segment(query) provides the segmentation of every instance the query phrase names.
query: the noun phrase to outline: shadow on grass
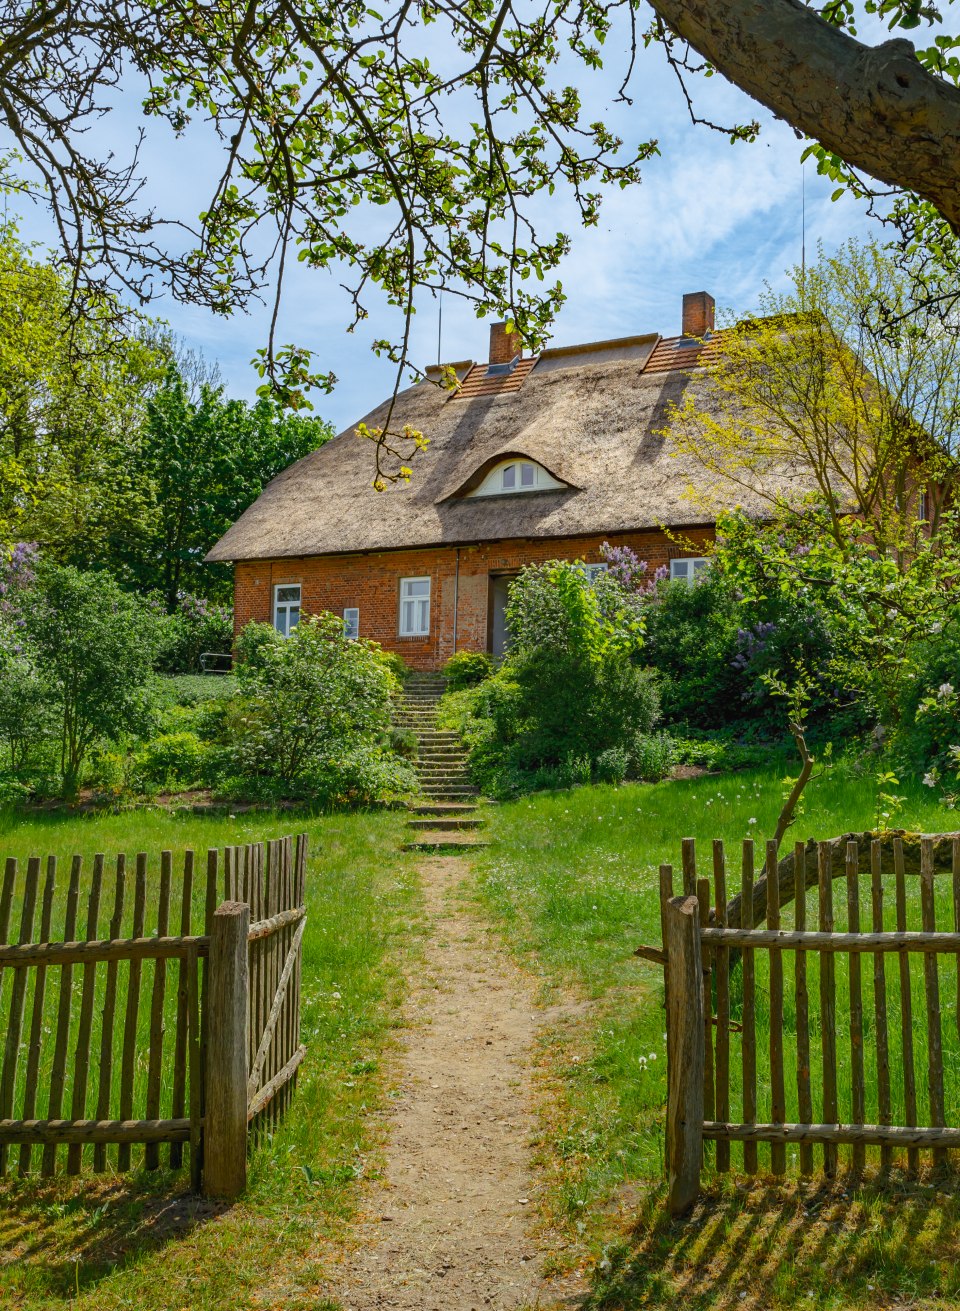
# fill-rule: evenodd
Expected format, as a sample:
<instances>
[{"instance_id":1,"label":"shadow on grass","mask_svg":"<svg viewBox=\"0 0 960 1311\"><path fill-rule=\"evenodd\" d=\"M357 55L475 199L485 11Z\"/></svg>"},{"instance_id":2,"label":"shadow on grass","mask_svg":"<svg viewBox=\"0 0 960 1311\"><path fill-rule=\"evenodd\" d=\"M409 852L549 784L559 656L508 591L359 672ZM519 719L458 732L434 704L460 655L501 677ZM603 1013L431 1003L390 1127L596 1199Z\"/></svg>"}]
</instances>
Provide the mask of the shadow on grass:
<instances>
[{"instance_id":1,"label":"shadow on grass","mask_svg":"<svg viewBox=\"0 0 960 1311\"><path fill-rule=\"evenodd\" d=\"M148 1179L134 1176L79 1180L70 1184L61 1179L13 1181L0 1188L0 1305L19 1305L18 1294L68 1301L97 1286L101 1281L144 1256L155 1253L229 1211L229 1203L214 1202L187 1191L181 1175L160 1175Z\"/></svg>"},{"instance_id":2,"label":"shadow on grass","mask_svg":"<svg viewBox=\"0 0 960 1311\"><path fill-rule=\"evenodd\" d=\"M583 1311L634 1311L639 1308L682 1308L686 1311L719 1311L723 1308L877 1308L895 1305L956 1305L960 1291L960 1176L955 1174L913 1179L894 1171L884 1177L877 1172L862 1178L781 1182L762 1177L748 1182L712 1182L688 1216L674 1221L665 1212L663 1187L646 1194L632 1230L605 1250Z\"/></svg>"}]
</instances>

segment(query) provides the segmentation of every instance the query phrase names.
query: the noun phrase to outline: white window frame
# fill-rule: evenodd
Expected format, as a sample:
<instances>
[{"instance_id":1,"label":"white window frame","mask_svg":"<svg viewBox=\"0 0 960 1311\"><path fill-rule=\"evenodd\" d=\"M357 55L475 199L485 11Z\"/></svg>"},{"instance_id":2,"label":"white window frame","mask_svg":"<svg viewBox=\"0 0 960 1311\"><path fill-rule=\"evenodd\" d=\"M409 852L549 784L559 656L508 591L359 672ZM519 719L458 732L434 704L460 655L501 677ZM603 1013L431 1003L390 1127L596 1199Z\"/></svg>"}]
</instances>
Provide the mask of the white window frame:
<instances>
[{"instance_id":1,"label":"white window frame","mask_svg":"<svg viewBox=\"0 0 960 1311\"><path fill-rule=\"evenodd\" d=\"M359 640L360 611L358 607L347 607L343 609L344 631L344 635L349 640Z\"/></svg>"},{"instance_id":2,"label":"white window frame","mask_svg":"<svg viewBox=\"0 0 960 1311\"><path fill-rule=\"evenodd\" d=\"M399 601L399 637L427 637L430 633L432 582L430 576L412 576L400 578ZM405 595L405 590L410 584L427 583L426 594L411 592Z\"/></svg>"},{"instance_id":3,"label":"white window frame","mask_svg":"<svg viewBox=\"0 0 960 1311\"><path fill-rule=\"evenodd\" d=\"M492 467L478 486L467 495L474 497L530 494L538 491L563 490L566 484L557 480L541 465L528 457L514 457ZM514 480L508 485L504 480L510 476Z\"/></svg>"},{"instance_id":4,"label":"white window frame","mask_svg":"<svg viewBox=\"0 0 960 1311\"><path fill-rule=\"evenodd\" d=\"M697 577L709 566L709 559L705 557L680 557L670 560L670 581L684 581L688 587L693 587ZM683 570L679 569L680 564L684 566Z\"/></svg>"},{"instance_id":5,"label":"white window frame","mask_svg":"<svg viewBox=\"0 0 960 1311\"><path fill-rule=\"evenodd\" d=\"M296 626L299 620L302 604L302 585L298 583L280 583L273 586L273 624L276 630L284 637L288 637L292 628ZM281 591L291 591L296 589L296 600L290 597L280 598ZM291 615L295 612L293 623L290 622Z\"/></svg>"},{"instance_id":6,"label":"white window frame","mask_svg":"<svg viewBox=\"0 0 960 1311\"><path fill-rule=\"evenodd\" d=\"M607 572L609 566L605 563L585 563L581 562L580 566L587 578L589 582L593 583L597 577Z\"/></svg>"}]
</instances>

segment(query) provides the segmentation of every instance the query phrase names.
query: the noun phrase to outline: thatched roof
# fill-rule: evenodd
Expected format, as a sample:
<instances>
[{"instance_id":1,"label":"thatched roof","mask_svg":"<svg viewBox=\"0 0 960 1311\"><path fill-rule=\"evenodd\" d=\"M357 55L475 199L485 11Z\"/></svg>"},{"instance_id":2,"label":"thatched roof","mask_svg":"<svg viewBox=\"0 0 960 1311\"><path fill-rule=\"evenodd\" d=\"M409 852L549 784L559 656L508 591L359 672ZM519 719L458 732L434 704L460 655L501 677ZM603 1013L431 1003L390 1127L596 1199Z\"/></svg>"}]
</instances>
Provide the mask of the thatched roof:
<instances>
[{"instance_id":1,"label":"thatched roof","mask_svg":"<svg viewBox=\"0 0 960 1311\"><path fill-rule=\"evenodd\" d=\"M705 486L703 470L692 459L672 456L669 443L657 433L665 426L669 402L679 402L688 387L704 387L706 375L696 367L701 348L682 339L662 339L657 334L577 348L549 350L492 388L484 365L457 366L465 385L462 394L449 394L427 379L398 396L390 425L396 430L409 423L429 436L430 447L412 461L412 481L374 490L373 447L350 428L279 475L207 555L212 562L360 552L517 538L552 538L693 525L705 521L704 509L685 493L689 485ZM463 496L498 459L523 455L541 464L569 489L470 499ZM364 418L371 428L383 421L386 401ZM750 504L746 495L738 500L747 510L763 511L765 503ZM787 492L794 481L787 473L778 480Z\"/></svg>"}]
</instances>

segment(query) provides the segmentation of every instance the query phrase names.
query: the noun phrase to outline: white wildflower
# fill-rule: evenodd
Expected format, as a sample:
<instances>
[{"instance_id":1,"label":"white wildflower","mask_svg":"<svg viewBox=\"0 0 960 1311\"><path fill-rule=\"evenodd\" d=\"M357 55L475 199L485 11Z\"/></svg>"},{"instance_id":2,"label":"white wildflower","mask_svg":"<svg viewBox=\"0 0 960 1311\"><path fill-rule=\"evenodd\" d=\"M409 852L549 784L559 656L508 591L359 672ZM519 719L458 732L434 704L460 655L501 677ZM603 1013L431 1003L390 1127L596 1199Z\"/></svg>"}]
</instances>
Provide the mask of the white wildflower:
<instances>
[{"instance_id":1,"label":"white wildflower","mask_svg":"<svg viewBox=\"0 0 960 1311\"><path fill-rule=\"evenodd\" d=\"M946 682L939 686L937 696L938 694L938 699L943 700L953 695L954 691L953 684Z\"/></svg>"}]
</instances>

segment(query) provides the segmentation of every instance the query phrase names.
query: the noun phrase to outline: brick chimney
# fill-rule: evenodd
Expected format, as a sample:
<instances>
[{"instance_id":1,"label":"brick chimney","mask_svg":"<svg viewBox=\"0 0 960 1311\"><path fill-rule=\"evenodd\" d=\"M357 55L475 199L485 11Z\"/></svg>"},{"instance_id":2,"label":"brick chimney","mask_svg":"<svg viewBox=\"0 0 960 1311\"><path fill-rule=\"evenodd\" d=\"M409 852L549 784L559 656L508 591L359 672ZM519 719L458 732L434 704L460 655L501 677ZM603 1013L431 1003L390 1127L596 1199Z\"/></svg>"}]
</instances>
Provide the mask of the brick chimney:
<instances>
[{"instance_id":1,"label":"brick chimney","mask_svg":"<svg viewBox=\"0 0 960 1311\"><path fill-rule=\"evenodd\" d=\"M510 363L520 351L519 335L515 332L507 334L506 323L502 321L491 324L490 330L489 356L488 363L493 365Z\"/></svg>"},{"instance_id":2,"label":"brick chimney","mask_svg":"<svg viewBox=\"0 0 960 1311\"><path fill-rule=\"evenodd\" d=\"M715 329L715 300L707 291L684 294L682 306L682 332L685 337L704 338Z\"/></svg>"}]
</instances>

